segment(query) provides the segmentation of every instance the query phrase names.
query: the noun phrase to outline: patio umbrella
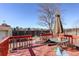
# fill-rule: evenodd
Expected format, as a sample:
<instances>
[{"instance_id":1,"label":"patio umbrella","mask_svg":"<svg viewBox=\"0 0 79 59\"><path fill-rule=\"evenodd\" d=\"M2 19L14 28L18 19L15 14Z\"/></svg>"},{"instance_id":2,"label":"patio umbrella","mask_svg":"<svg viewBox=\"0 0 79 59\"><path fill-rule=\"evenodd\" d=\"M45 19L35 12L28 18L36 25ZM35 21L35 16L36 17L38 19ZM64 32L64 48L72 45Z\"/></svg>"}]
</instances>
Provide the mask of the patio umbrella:
<instances>
[{"instance_id":1,"label":"patio umbrella","mask_svg":"<svg viewBox=\"0 0 79 59\"><path fill-rule=\"evenodd\" d=\"M61 43L68 42L63 39L62 41L58 36L58 34L62 34L64 32L63 29L62 22L61 21L60 14L59 10L56 10L55 14L55 18L54 25L53 34L56 35L55 39L51 39L49 40L59 43Z\"/></svg>"},{"instance_id":2,"label":"patio umbrella","mask_svg":"<svg viewBox=\"0 0 79 59\"><path fill-rule=\"evenodd\" d=\"M63 28L61 20L59 11L56 11L55 16L54 27L53 32L54 34L58 34L63 33Z\"/></svg>"}]
</instances>

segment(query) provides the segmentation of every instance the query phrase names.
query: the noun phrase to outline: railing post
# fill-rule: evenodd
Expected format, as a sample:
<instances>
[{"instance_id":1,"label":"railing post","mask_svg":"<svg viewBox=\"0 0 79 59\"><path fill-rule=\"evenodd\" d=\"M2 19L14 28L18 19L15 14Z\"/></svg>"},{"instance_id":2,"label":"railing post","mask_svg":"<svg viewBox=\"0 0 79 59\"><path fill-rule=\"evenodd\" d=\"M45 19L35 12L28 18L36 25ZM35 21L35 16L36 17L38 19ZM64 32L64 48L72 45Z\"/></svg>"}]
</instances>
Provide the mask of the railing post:
<instances>
[{"instance_id":1,"label":"railing post","mask_svg":"<svg viewBox=\"0 0 79 59\"><path fill-rule=\"evenodd\" d=\"M0 54L2 56L7 56L8 52L9 48L8 50L9 46L9 38L5 38L4 40L0 42L0 51L1 49Z\"/></svg>"},{"instance_id":2,"label":"railing post","mask_svg":"<svg viewBox=\"0 0 79 59\"><path fill-rule=\"evenodd\" d=\"M73 38L71 36L71 43L73 46Z\"/></svg>"}]
</instances>

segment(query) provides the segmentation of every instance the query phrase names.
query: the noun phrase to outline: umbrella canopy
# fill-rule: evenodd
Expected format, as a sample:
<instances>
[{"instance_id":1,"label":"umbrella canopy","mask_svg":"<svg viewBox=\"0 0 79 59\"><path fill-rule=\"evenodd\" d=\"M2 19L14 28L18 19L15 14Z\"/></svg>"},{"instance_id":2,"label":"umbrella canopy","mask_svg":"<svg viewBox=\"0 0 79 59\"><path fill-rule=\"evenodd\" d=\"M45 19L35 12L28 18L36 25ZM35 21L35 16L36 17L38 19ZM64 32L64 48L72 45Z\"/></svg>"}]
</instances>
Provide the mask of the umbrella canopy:
<instances>
[{"instance_id":1,"label":"umbrella canopy","mask_svg":"<svg viewBox=\"0 0 79 59\"><path fill-rule=\"evenodd\" d=\"M63 33L63 28L60 16L60 13L58 12L56 12L55 17L54 28L53 32L54 34L58 34Z\"/></svg>"}]
</instances>

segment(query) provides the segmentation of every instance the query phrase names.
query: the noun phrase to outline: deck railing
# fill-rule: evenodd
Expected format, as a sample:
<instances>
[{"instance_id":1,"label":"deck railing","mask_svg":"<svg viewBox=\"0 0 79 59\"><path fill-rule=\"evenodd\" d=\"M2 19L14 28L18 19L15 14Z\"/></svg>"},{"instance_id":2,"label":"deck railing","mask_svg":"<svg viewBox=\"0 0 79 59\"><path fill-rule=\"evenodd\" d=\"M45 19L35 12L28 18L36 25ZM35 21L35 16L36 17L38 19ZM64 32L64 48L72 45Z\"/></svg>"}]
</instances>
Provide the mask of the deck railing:
<instances>
[{"instance_id":1,"label":"deck railing","mask_svg":"<svg viewBox=\"0 0 79 59\"><path fill-rule=\"evenodd\" d=\"M44 34L40 34L40 39L41 41L45 41L48 40L48 39L53 37L53 34L51 33L48 33Z\"/></svg>"},{"instance_id":2,"label":"deck railing","mask_svg":"<svg viewBox=\"0 0 79 59\"><path fill-rule=\"evenodd\" d=\"M16 36L8 37L4 39L0 42L0 56L7 56L7 55L9 51L12 52L14 52L12 51L16 49L20 48L18 49L22 48L26 48L32 46L32 40L33 40L31 35L26 35L24 36ZM59 37L63 40L64 39L68 39L69 40L68 44L72 44L72 45L76 44L77 40L78 38L79 40L79 36L74 36L76 35L72 36L74 35L63 35L65 34L61 35L59 35L55 36L57 35L51 34L41 34L40 37L41 40L46 39L53 38L54 36L57 37L58 36ZM67 44L67 43L66 42L66 44Z\"/></svg>"},{"instance_id":3,"label":"deck railing","mask_svg":"<svg viewBox=\"0 0 79 59\"><path fill-rule=\"evenodd\" d=\"M68 39L68 42L65 42L65 44L72 45L79 45L79 36L73 35L60 34L59 35L49 34L42 34L40 36L42 41L43 40L47 40L49 38L55 38L53 37L57 38L58 37L62 39L60 40L67 39Z\"/></svg>"},{"instance_id":4,"label":"deck railing","mask_svg":"<svg viewBox=\"0 0 79 59\"><path fill-rule=\"evenodd\" d=\"M9 43L8 45L9 41L9 38L11 37L8 37L4 39L0 42L0 55L2 56L6 56L8 52Z\"/></svg>"},{"instance_id":5,"label":"deck railing","mask_svg":"<svg viewBox=\"0 0 79 59\"><path fill-rule=\"evenodd\" d=\"M30 47L32 43L31 40L32 42L32 36L31 35L27 35L25 36L16 36L8 37L4 39L0 42L0 54L1 56L5 56L9 53L7 52L14 52L12 51L19 48Z\"/></svg>"}]
</instances>

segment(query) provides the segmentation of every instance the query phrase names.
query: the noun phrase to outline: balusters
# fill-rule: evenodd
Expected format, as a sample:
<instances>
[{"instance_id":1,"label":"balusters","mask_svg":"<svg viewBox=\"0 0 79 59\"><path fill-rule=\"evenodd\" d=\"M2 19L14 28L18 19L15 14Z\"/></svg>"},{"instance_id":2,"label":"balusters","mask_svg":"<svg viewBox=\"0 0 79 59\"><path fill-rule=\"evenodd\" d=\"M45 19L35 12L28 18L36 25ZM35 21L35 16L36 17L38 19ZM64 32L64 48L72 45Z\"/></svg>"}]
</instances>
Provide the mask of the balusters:
<instances>
[{"instance_id":1,"label":"balusters","mask_svg":"<svg viewBox=\"0 0 79 59\"><path fill-rule=\"evenodd\" d=\"M24 40L23 38L22 43L23 49L24 47Z\"/></svg>"},{"instance_id":2,"label":"balusters","mask_svg":"<svg viewBox=\"0 0 79 59\"><path fill-rule=\"evenodd\" d=\"M13 49L12 48L11 43L12 42L10 38L9 41L9 50Z\"/></svg>"},{"instance_id":3,"label":"balusters","mask_svg":"<svg viewBox=\"0 0 79 59\"><path fill-rule=\"evenodd\" d=\"M26 39L25 43L26 43L25 47L28 47L28 39Z\"/></svg>"},{"instance_id":4,"label":"balusters","mask_svg":"<svg viewBox=\"0 0 79 59\"><path fill-rule=\"evenodd\" d=\"M29 39L29 45L31 48L32 43L32 39Z\"/></svg>"},{"instance_id":5,"label":"balusters","mask_svg":"<svg viewBox=\"0 0 79 59\"><path fill-rule=\"evenodd\" d=\"M22 48L22 39L20 39L20 48Z\"/></svg>"},{"instance_id":6,"label":"balusters","mask_svg":"<svg viewBox=\"0 0 79 59\"><path fill-rule=\"evenodd\" d=\"M22 42L23 47L24 49L25 44L25 40L24 38Z\"/></svg>"},{"instance_id":7,"label":"balusters","mask_svg":"<svg viewBox=\"0 0 79 59\"><path fill-rule=\"evenodd\" d=\"M14 37L12 37L9 41L10 45L9 43L9 49L12 50L19 48L31 47L32 41L31 37L27 37L29 38L25 37L20 38Z\"/></svg>"},{"instance_id":8,"label":"balusters","mask_svg":"<svg viewBox=\"0 0 79 59\"><path fill-rule=\"evenodd\" d=\"M28 47L30 47L30 41L28 37Z\"/></svg>"},{"instance_id":9,"label":"balusters","mask_svg":"<svg viewBox=\"0 0 79 59\"><path fill-rule=\"evenodd\" d=\"M14 42L14 38L12 41L12 49L14 49L14 44L15 46Z\"/></svg>"},{"instance_id":10,"label":"balusters","mask_svg":"<svg viewBox=\"0 0 79 59\"><path fill-rule=\"evenodd\" d=\"M73 39L69 38L70 42L70 46L72 43L71 39L72 40Z\"/></svg>"},{"instance_id":11,"label":"balusters","mask_svg":"<svg viewBox=\"0 0 79 59\"><path fill-rule=\"evenodd\" d=\"M15 42L16 50L18 47L18 43L16 39L15 38Z\"/></svg>"},{"instance_id":12,"label":"balusters","mask_svg":"<svg viewBox=\"0 0 79 59\"><path fill-rule=\"evenodd\" d=\"M24 49L24 44L25 40L23 37L23 47Z\"/></svg>"},{"instance_id":13,"label":"balusters","mask_svg":"<svg viewBox=\"0 0 79 59\"><path fill-rule=\"evenodd\" d=\"M24 49L26 45L26 39L24 39Z\"/></svg>"},{"instance_id":14,"label":"balusters","mask_svg":"<svg viewBox=\"0 0 79 59\"><path fill-rule=\"evenodd\" d=\"M16 39L13 39L13 43L12 41L13 46L13 50L16 50L14 49L18 47L16 47L17 43L16 45Z\"/></svg>"},{"instance_id":15,"label":"balusters","mask_svg":"<svg viewBox=\"0 0 79 59\"><path fill-rule=\"evenodd\" d=\"M17 39L17 50L19 46L19 41Z\"/></svg>"},{"instance_id":16,"label":"balusters","mask_svg":"<svg viewBox=\"0 0 79 59\"><path fill-rule=\"evenodd\" d=\"M11 53L13 49L12 45L12 41L13 40L9 39L9 50Z\"/></svg>"},{"instance_id":17,"label":"balusters","mask_svg":"<svg viewBox=\"0 0 79 59\"><path fill-rule=\"evenodd\" d=\"M18 48L20 48L21 44L20 43L21 41L19 37L18 42Z\"/></svg>"}]
</instances>

